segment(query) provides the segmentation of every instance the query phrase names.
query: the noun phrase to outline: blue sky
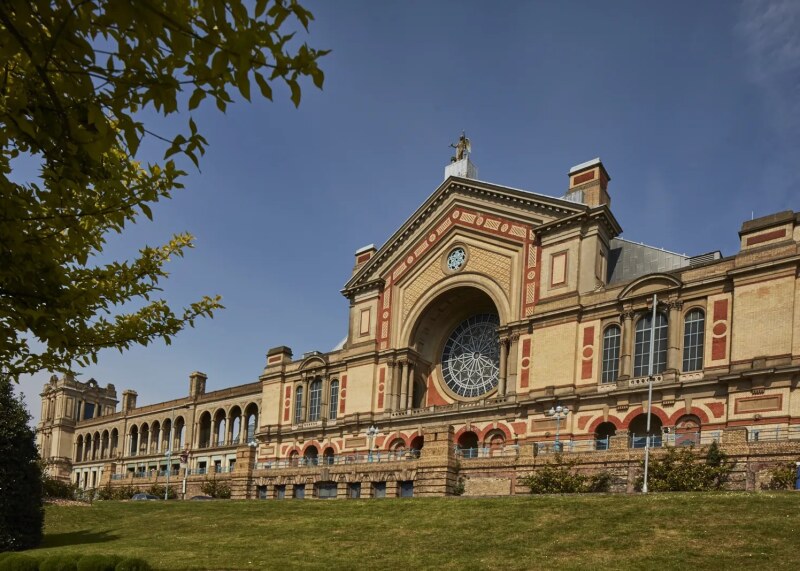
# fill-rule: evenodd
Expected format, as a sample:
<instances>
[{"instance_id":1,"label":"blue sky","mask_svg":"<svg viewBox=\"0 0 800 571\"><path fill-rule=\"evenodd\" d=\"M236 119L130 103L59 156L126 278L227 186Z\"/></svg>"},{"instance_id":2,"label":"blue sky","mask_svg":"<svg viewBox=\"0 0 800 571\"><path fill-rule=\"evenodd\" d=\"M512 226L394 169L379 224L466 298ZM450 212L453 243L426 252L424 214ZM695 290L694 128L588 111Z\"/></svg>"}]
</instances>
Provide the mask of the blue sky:
<instances>
[{"instance_id":1,"label":"blue sky","mask_svg":"<svg viewBox=\"0 0 800 571\"><path fill-rule=\"evenodd\" d=\"M305 84L301 107L295 110L284 90L276 90L275 101L236 102L224 116L208 104L192 114L210 144L200 170L190 169L185 191L155 208L154 223L143 222L110 243L108 254L125 258L145 244L163 244L173 232L190 231L196 236L196 248L172 264L164 295L173 305L185 305L205 294L221 294L227 309L180 335L170 347L160 343L121 354L110 350L79 377L138 391L140 405L186 396L190 371L201 370L209 375L208 391L258 380L268 347L288 344L297 356L308 350L330 350L346 333L348 301L338 292L351 274L354 250L373 242L379 247L440 183L452 150L448 146L465 129L483 180L555 196L565 193L569 167L600 155L611 176L612 208L629 239L692 255L720 248L726 256L736 252L742 220L800 206L795 171L800 159L800 4L791 0L723 1L713 2L354 2L307 2L316 17L306 41L312 46L334 50L321 62L327 76L323 92ZM20 383L36 421L39 413L38 393L49 375L43 372ZM153 144L144 152L159 155L163 149Z\"/></svg>"}]
</instances>

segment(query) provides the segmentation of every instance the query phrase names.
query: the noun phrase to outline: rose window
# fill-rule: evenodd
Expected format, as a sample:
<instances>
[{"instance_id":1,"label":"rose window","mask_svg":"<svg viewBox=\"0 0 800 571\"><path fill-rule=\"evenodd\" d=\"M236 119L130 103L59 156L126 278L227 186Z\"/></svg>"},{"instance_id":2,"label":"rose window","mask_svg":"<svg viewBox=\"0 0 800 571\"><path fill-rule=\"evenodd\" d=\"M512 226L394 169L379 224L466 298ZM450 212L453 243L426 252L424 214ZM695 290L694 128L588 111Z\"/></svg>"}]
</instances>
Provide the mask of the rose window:
<instances>
[{"instance_id":1,"label":"rose window","mask_svg":"<svg viewBox=\"0 0 800 571\"><path fill-rule=\"evenodd\" d=\"M500 321L496 314L480 314L468 318L456 327L447 340L442 355L442 371L445 383L452 392L463 397L478 397L487 393L497 386L499 374L499 340L497 330Z\"/></svg>"},{"instance_id":2,"label":"rose window","mask_svg":"<svg viewBox=\"0 0 800 571\"><path fill-rule=\"evenodd\" d=\"M459 247L451 251L447 258L447 268L452 271L455 271L461 268L464 264L466 260L466 253L464 249Z\"/></svg>"}]
</instances>

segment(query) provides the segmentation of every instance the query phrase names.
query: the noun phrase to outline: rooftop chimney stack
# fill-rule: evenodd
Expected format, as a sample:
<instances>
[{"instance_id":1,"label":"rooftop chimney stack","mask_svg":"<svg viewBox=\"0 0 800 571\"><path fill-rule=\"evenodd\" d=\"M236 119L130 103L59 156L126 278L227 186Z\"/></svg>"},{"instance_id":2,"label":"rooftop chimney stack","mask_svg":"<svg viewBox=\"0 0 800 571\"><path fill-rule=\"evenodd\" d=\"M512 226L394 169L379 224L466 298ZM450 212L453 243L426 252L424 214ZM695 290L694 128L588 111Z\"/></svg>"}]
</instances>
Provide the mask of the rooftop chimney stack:
<instances>
[{"instance_id":1,"label":"rooftop chimney stack","mask_svg":"<svg viewBox=\"0 0 800 571\"><path fill-rule=\"evenodd\" d=\"M604 205L610 206L610 198L606 189L610 178L599 157L572 167L569 171L569 189L564 198L570 201L584 204L593 207Z\"/></svg>"}]
</instances>

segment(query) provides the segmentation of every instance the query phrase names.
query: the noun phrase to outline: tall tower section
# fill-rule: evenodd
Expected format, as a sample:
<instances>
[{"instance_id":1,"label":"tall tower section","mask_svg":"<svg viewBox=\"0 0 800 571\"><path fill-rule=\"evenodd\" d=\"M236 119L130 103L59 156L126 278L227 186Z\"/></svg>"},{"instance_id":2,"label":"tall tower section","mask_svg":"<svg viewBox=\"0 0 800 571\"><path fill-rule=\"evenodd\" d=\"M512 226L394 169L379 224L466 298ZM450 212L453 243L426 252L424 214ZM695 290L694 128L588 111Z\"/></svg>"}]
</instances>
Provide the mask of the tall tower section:
<instances>
[{"instance_id":1,"label":"tall tower section","mask_svg":"<svg viewBox=\"0 0 800 571\"><path fill-rule=\"evenodd\" d=\"M67 374L60 378L53 374L41 393L42 406L40 421L36 429L37 445L51 477L69 481L73 456L73 437L76 427L81 421L115 413L118 401L115 386L109 383L104 389L93 379L83 382L76 380L73 375Z\"/></svg>"}]
</instances>

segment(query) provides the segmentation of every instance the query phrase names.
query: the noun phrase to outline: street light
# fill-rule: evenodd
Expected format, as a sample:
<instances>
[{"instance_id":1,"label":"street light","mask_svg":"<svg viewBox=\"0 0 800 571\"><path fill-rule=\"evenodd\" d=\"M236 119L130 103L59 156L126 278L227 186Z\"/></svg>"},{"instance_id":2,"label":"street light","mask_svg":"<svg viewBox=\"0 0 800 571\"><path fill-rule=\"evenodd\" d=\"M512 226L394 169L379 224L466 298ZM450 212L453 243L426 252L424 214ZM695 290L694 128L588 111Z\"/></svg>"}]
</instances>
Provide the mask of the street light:
<instances>
[{"instance_id":1,"label":"street light","mask_svg":"<svg viewBox=\"0 0 800 571\"><path fill-rule=\"evenodd\" d=\"M566 418L570 411L567 406L558 405L552 408L545 412L546 416L556 419L556 432L554 448L560 453L561 449L559 437L560 423L562 418Z\"/></svg>"},{"instance_id":2,"label":"street light","mask_svg":"<svg viewBox=\"0 0 800 571\"><path fill-rule=\"evenodd\" d=\"M376 426L372 425L367 429L366 434L369 440L368 457L368 462L372 462L373 458L372 453L374 441L375 436L378 434L379 430Z\"/></svg>"},{"instance_id":3,"label":"street light","mask_svg":"<svg viewBox=\"0 0 800 571\"><path fill-rule=\"evenodd\" d=\"M166 455L167 463L166 478L166 482L164 498L165 502L168 499L169 485L171 466L172 451L174 435L174 426L175 410L179 408L184 409L190 408L190 405L182 405L178 406L172 407L171 412L170 432L169 436L168 447Z\"/></svg>"}]
</instances>

